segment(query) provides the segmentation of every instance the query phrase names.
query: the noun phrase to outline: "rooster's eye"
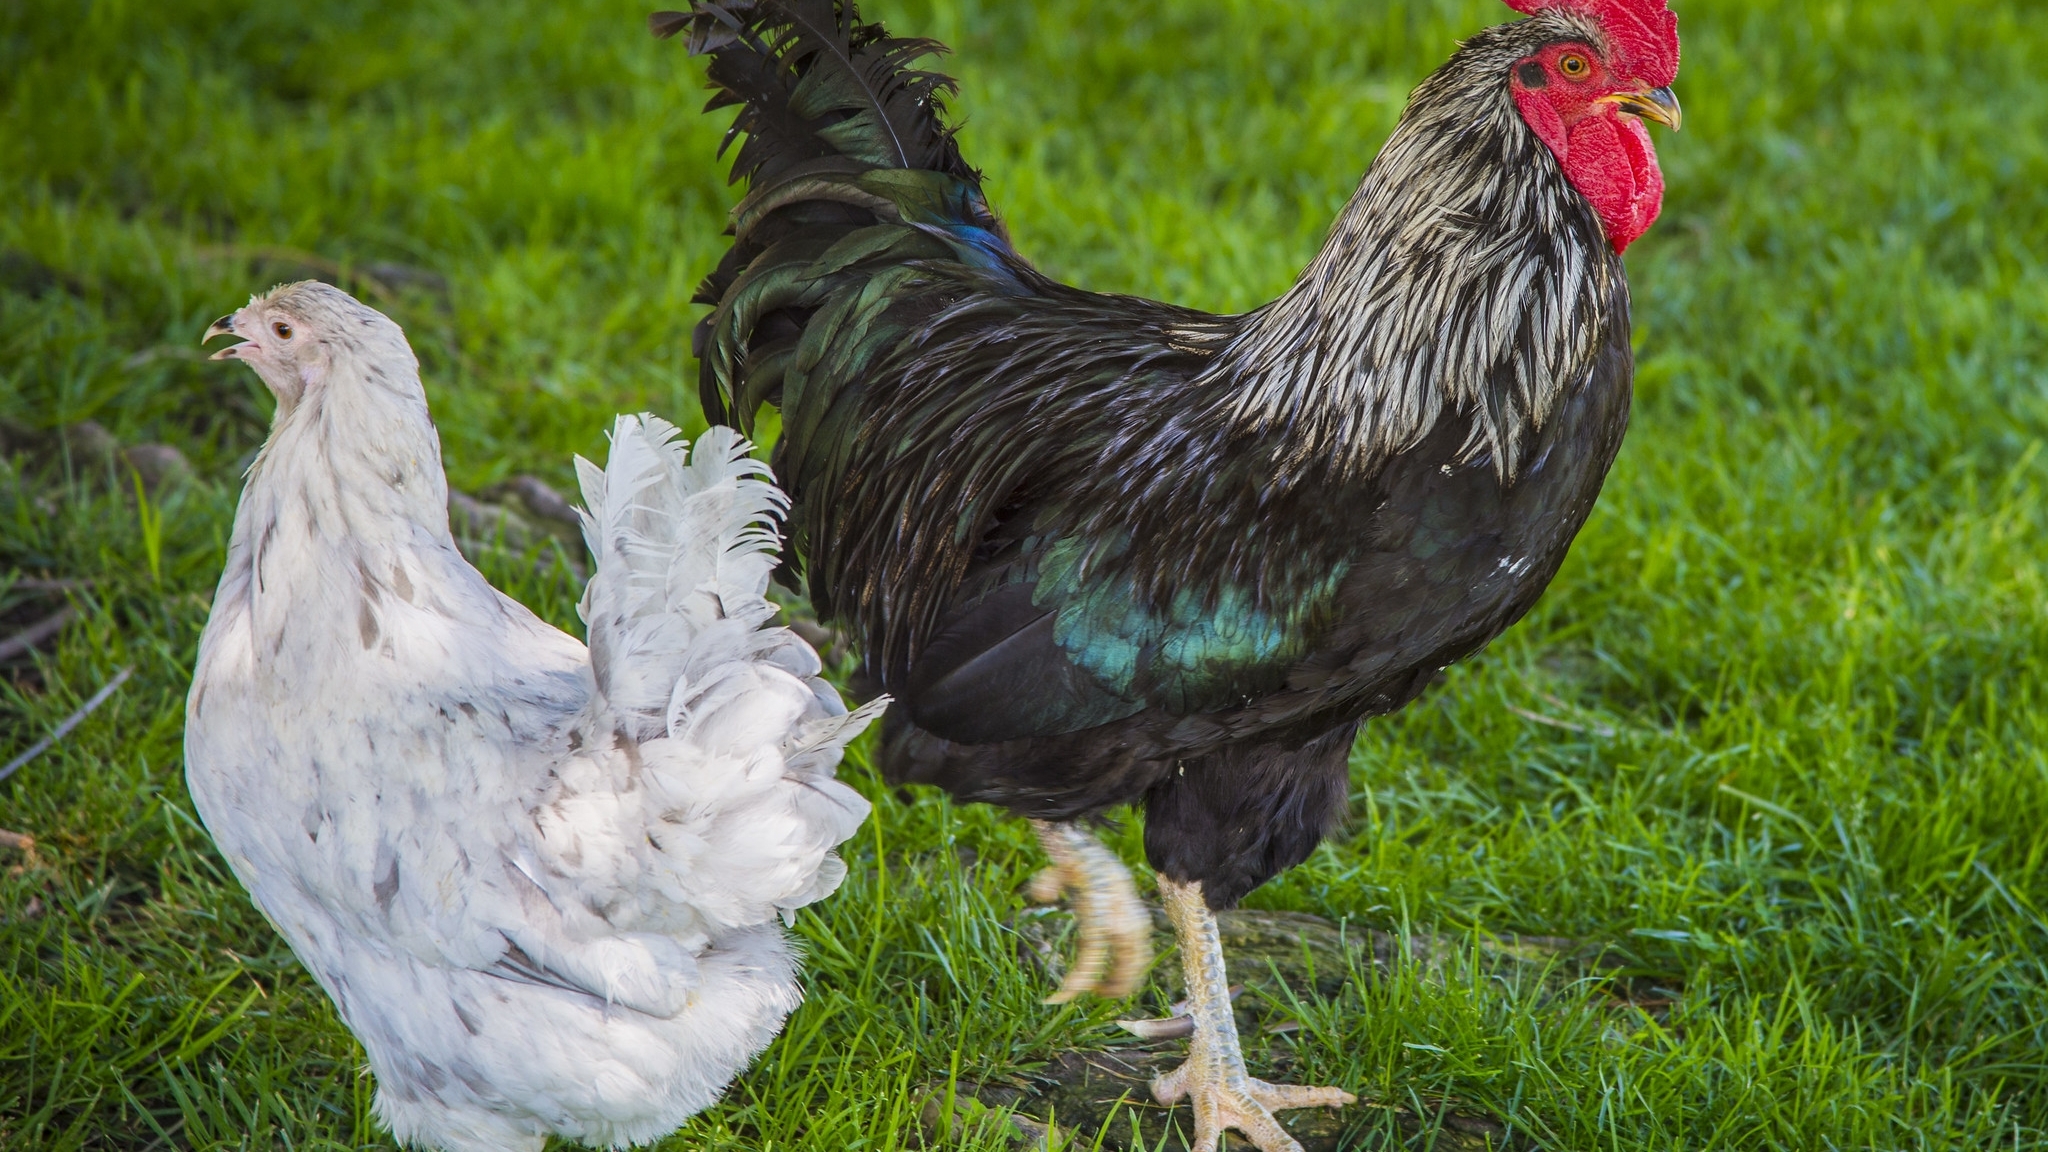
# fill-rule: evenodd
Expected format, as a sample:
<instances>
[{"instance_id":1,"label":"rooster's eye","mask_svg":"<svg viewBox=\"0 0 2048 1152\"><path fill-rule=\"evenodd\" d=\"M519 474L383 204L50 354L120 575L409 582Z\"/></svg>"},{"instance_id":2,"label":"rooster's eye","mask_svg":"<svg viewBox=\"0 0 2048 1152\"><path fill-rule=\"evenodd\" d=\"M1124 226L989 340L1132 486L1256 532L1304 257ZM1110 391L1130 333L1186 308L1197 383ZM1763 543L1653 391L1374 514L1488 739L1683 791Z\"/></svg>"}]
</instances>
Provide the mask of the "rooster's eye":
<instances>
[{"instance_id":1,"label":"rooster's eye","mask_svg":"<svg viewBox=\"0 0 2048 1152\"><path fill-rule=\"evenodd\" d=\"M291 326L283 322L275 322L272 327L275 334L281 339L290 339L293 333Z\"/></svg>"},{"instance_id":2,"label":"rooster's eye","mask_svg":"<svg viewBox=\"0 0 2048 1152\"><path fill-rule=\"evenodd\" d=\"M1590 65L1584 57L1576 54L1570 54L1561 58L1559 62L1559 69L1568 78L1576 79L1584 77L1590 70Z\"/></svg>"}]
</instances>

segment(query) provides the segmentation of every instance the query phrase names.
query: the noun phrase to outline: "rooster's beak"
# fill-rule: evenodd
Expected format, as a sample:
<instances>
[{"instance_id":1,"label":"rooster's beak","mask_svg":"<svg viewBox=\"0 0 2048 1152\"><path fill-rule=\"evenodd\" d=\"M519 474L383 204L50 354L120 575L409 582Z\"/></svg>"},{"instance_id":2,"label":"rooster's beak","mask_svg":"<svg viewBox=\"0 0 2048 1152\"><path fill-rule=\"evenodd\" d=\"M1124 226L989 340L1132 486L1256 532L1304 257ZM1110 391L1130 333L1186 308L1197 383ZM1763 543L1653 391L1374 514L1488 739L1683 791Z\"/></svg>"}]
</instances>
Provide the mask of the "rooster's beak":
<instances>
[{"instance_id":1,"label":"rooster's beak","mask_svg":"<svg viewBox=\"0 0 2048 1152\"><path fill-rule=\"evenodd\" d=\"M233 328L234 315L230 314L219 319L210 326L202 337L203 344L218 336L237 336ZM218 360L232 357L241 344L234 344L216 351L209 359Z\"/></svg>"},{"instance_id":2,"label":"rooster's beak","mask_svg":"<svg viewBox=\"0 0 2048 1152\"><path fill-rule=\"evenodd\" d=\"M1682 112L1679 102L1669 86L1655 89L1617 93L1601 98L1605 102L1613 103L1624 111L1662 124L1677 132L1681 128Z\"/></svg>"}]
</instances>

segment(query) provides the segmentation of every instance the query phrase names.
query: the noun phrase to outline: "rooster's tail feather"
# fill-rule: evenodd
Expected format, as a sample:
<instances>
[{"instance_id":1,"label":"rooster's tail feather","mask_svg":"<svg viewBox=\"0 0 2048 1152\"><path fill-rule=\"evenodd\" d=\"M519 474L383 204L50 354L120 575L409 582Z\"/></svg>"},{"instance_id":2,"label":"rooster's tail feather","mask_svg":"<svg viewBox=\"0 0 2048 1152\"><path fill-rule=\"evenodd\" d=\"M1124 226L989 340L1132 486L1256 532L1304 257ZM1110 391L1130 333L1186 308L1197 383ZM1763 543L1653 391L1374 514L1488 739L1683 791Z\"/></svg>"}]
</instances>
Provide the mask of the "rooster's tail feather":
<instances>
[{"instance_id":1,"label":"rooster's tail feather","mask_svg":"<svg viewBox=\"0 0 2048 1152\"><path fill-rule=\"evenodd\" d=\"M710 57L709 78L717 90L708 108L739 107L725 146L741 140L731 174L749 190L732 215L733 245L696 297L716 310L697 327L694 348L704 367L699 389L707 417L747 428L761 403L780 403L804 369L795 335L817 318L862 321L871 317L848 315L859 299L877 300L874 276L918 262L958 263L1003 272L1016 256L981 192L979 173L966 164L943 114L943 100L956 86L946 75L914 66L946 49L934 40L890 37L879 25L862 24L852 0L696 0L690 12L657 13L650 22L657 36L686 32L690 51ZM780 313L794 323L766 323Z\"/></svg>"},{"instance_id":2,"label":"rooster's tail feather","mask_svg":"<svg viewBox=\"0 0 2048 1152\"><path fill-rule=\"evenodd\" d=\"M937 40L890 37L880 25L862 24L852 0L696 0L689 13L656 13L649 23L658 37L686 30L690 53L710 56L709 77L718 90L706 110L738 105L742 109L725 142L745 136L731 178L748 180L756 190L772 187L808 162L837 161L840 171L862 168L929 169L975 183L979 176L963 163L951 129L939 115L939 101L956 87L947 75L913 67L914 62L947 52Z\"/></svg>"}]
</instances>

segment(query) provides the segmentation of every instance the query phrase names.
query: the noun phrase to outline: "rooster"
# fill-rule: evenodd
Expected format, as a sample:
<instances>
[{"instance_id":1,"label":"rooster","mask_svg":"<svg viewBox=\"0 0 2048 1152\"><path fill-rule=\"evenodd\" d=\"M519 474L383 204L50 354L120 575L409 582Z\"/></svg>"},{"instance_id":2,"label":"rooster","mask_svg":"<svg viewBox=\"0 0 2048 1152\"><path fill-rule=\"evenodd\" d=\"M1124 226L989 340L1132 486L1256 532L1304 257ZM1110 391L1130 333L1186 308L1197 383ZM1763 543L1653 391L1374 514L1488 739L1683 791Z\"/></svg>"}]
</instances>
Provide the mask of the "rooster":
<instances>
[{"instance_id":1,"label":"rooster","mask_svg":"<svg viewBox=\"0 0 2048 1152\"><path fill-rule=\"evenodd\" d=\"M492 588L460 555L450 535L445 477L413 354L398 326L335 288L302 282L253 300L207 332L242 338L215 355L251 364L279 401L271 434L248 476L188 701L187 777L195 805L237 877L326 991L365 1049L378 1083L376 1112L400 1139L454 1152L540 1151L549 1133L616 1147L660 1137L706 1106L774 1035L801 995L779 919L835 890L846 869L832 852L866 817L867 802L832 775L843 750L881 704L848 714L805 642L768 622L777 610L765 597L784 498L735 432L713 428L687 456L672 426L652 417L619 419L604 470L579 460L596 569L581 604L589 649Z\"/></svg>"},{"instance_id":2,"label":"rooster","mask_svg":"<svg viewBox=\"0 0 2048 1152\"><path fill-rule=\"evenodd\" d=\"M1248 1076L1232 1020L1214 913L1305 858L1345 812L1348 753L1361 720L1397 710L1527 612L1557 571L1619 451L1631 400L1630 302L1621 254L1658 216L1664 183L1644 120L1679 127L1677 20L1661 0L1508 0L1525 18L1476 33L1421 85L1320 252L1284 297L1247 315L1225 316L1060 285L1016 253L942 114L952 80L914 65L943 48L862 23L849 0L699 0L689 13L656 13L651 26L708 56L713 108L736 105L732 246L698 297L713 308L694 332L705 411L745 428L764 403L781 409L775 466L792 494L792 543L813 604L857 640L868 677L896 698L881 741L885 774L1028 816L1053 862L1034 889L1073 896L1082 947L1056 998L1130 992L1146 967L1149 924L1126 870L1084 827L1113 804L1143 804L1145 849L1179 939L1193 1022L1188 1062L1153 1083L1161 1102L1191 1101L1200 1149L1235 1127L1267 1152L1295 1149L1273 1110L1352 1101L1341 1089L1270 1085Z\"/></svg>"}]
</instances>

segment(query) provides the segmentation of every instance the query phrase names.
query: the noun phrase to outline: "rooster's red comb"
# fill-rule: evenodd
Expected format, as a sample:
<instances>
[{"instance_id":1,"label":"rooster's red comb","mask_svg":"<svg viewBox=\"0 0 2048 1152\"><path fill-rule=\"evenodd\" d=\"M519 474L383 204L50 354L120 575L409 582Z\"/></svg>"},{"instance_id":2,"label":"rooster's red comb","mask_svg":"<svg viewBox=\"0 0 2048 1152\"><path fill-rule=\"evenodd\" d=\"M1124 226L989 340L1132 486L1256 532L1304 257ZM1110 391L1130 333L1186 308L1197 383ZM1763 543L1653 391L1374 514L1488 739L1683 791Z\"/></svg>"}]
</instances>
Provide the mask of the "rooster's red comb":
<instances>
[{"instance_id":1,"label":"rooster's red comb","mask_svg":"<svg viewBox=\"0 0 2048 1152\"><path fill-rule=\"evenodd\" d=\"M1670 85L1676 78L1680 57L1676 15L1669 10L1665 0L1504 0L1511 8L1529 15L1548 8L1570 8L1596 17L1615 51L1621 56L1621 71L1656 88Z\"/></svg>"}]
</instances>

